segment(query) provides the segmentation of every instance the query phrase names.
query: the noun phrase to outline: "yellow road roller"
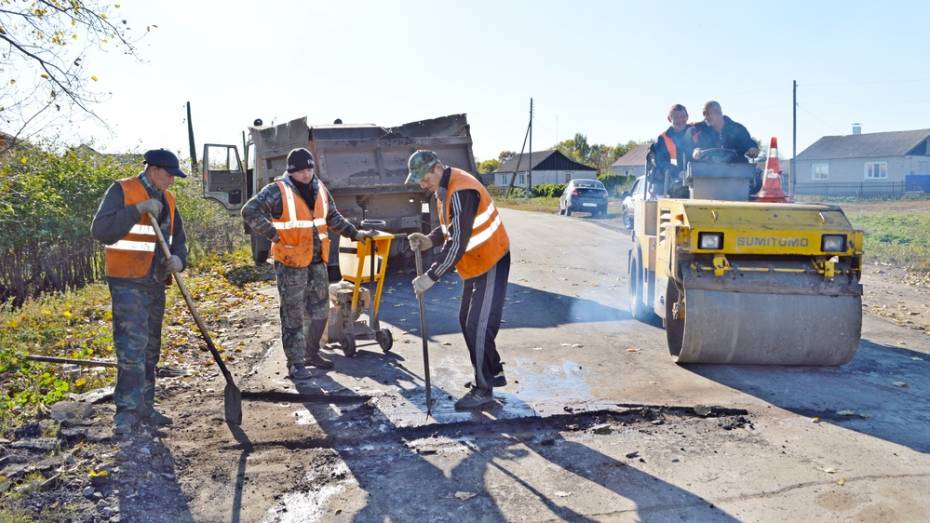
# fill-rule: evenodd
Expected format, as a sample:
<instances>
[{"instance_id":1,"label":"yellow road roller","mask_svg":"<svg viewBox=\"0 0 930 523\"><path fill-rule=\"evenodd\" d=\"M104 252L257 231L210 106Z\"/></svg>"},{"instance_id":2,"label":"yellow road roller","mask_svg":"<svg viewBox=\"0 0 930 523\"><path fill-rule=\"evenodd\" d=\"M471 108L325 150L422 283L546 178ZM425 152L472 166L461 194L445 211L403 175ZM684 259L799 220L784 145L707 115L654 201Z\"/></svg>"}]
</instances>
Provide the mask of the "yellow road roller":
<instances>
[{"instance_id":1,"label":"yellow road roller","mask_svg":"<svg viewBox=\"0 0 930 523\"><path fill-rule=\"evenodd\" d=\"M661 321L666 330L668 348L675 363L838 366L851 360L860 342L862 316L861 301L863 290L860 283L864 233L853 227L839 206L815 204L751 202L750 191L758 177L754 166L746 163L694 162L689 163L681 187L654 191L660 197L644 197L634 202L633 248L629 252L630 309L633 316L640 321ZM688 198L669 198L661 194L688 195Z\"/></svg>"}]
</instances>

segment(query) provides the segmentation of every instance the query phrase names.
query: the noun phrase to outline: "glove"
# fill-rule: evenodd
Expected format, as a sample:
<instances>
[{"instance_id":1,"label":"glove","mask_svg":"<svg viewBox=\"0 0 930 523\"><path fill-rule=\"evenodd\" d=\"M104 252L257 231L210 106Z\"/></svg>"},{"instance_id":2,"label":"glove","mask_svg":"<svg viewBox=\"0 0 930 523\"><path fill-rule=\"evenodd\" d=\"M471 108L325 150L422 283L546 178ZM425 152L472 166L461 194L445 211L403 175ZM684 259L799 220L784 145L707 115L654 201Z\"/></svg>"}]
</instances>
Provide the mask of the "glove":
<instances>
[{"instance_id":1,"label":"glove","mask_svg":"<svg viewBox=\"0 0 930 523\"><path fill-rule=\"evenodd\" d=\"M170 274L174 274L182 271L184 269L182 260L177 256L173 255L167 259L163 262L163 266L165 271Z\"/></svg>"},{"instance_id":2,"label":"glove","mask_svg":"<svg viewBox=\"0 0 930 523\"><path fill-rule=\"evenodd\" d=\"M146 213L150 213L157 218L160 216L161 211L163 207L162 203L157 199L152 199L146 200L135 205L136 209L138 210L141 215L145 215Z\"/></svg>"},{"instance_id":3,"label":"glove","mask_svg":"<svg viewBox=\"0 0 930 523\"><path fill-rule=\"evenodd\" d=\"M269 240L270 242L275 243L279 242L280 240L280 236L276 229L273 231L273 235Z\"/></svg>"},{"instance_id":4,"label":"glove","mask_svg":"<svg viewBox=\"0 0 930 523\"><path fill-rule=\"evenodd\" d=\"M414 279L412 282L413 287L416 294L421 295L431 288L436 282L427 274L422 274Z\"/></svg>"},{"instance_id":5,"label":"glove","mask_svg":"<svg viewBox=\"0 0 930 523\"><path fill-rule=\"evenodd\" d=\"M432 240L428 236L421 233L412 233L407 236L410 247L414 250L427 251L433 247Z\"/></svg>"},{"instance_id":6,"label":"glove","mask_svg":"<svg viewBox=\"0 0 930 523\"><path fill-rule=\"evenodd\" d=\"M359 230L356 235L355 241L360 242L372 238L378 235L378 232L374 230Z\"/></svg>"}]
</instances>

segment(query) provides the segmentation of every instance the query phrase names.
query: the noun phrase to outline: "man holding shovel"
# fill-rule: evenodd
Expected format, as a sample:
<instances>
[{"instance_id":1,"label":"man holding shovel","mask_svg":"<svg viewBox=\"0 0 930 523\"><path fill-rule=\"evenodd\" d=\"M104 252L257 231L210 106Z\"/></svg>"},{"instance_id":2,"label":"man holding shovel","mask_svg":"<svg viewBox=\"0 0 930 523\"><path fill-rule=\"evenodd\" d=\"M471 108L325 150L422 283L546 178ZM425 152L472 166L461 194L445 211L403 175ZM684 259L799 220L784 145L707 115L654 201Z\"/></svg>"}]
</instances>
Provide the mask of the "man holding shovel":
<instances>
[{"instance_id":1,"label":"man holding shovel","mask_svg":"<svg viewBox=\"0 0 930 523\"><path fill-rule=\"evenodd\" d=\"M456 410L477 409L493 401L492 388L507 385L495 340L501 322L510 264L509 239L493 200L483 184L470 174L462 170L444 165L433 151L417 150L408 160L409 173L406 183L415 184L436 194L440 225L428 235L417 233L409 234L408 240L412 249L426 251L437 245L442 244L439 260L413 281L414 290L420 297L454 266L464 281L459 318L475 375L474 384L469 393L455 403Z\"/></svg>"},{"instance_id":2,"label":"man holding shovel","mask_svg":"<svg viewBox=\"0 0 930 523\"><path fill-rule=\"evenodd\" d=\"M153 426L167 426L173 422L154 408L156 365L160 355L161 330L164 313L166 285L170 283L170 275L182 271L186 265L187 255L186 240L181 215L175 204L175 198L168 190L176 177L187 177L180 169L177 157L165 149L149 150L144 154L145 170L138 176L117 181L106 192L93 220L91 231L93 238L105 244L105 271L112 301L113 336L118 366L114 400L116 411L114 419L114 434L121 436L129 435L141 423ZM166 258L157 247L157 237L153 226L158 226L169 243L171 256ZM149 214L157 216L158 224L151 223Z\"/></svg>"},{"instance_id":3,"label":"man holding shovel","mask_svg":"<svg viewBox=\"0 0 930 523\"><path fill-rule=\"evenodd\" d=\"M287 360L289 377L295 381L311 378L307 365L322 369L333 369L333 363L319 354L321 338L327 322L329 306L327 263L330 250L329 229L355 241L363 241L376 235L376 231L358 230L339 213L332 197L322 182L314 174L314 159L310 151L304 148L295 148L288 153L286 173L266 186L246 203L241 212L244 221L254 233L265 237L273 243L271 249L279 294L283 346Z\"/></svg>"}]
</instances>

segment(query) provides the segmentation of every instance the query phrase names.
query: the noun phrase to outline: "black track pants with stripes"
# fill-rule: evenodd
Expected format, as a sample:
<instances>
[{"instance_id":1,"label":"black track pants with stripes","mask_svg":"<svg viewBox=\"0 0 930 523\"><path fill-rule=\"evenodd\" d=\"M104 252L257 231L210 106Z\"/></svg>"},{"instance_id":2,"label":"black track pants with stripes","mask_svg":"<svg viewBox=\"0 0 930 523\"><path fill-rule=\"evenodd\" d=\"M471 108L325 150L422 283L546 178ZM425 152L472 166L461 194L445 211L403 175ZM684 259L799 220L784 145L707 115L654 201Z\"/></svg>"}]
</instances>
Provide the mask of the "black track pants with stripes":
<instances>
[{"instance_id":1,"label":"black track pants with stripes","mask_svg":"<svg viewBox=\"0 0 930 523\"><path fill-rule=\"evenodd\" d=\"M493 376L502 371L501 359L497 349L495 339L501 323L510 267L510 254L509 252L487 272L475 278L464 280L462 300L460 310L460 323L470 355L471 362L475 372L475 383L479 388L490 389Z\"/></svg>"}]
</instances>

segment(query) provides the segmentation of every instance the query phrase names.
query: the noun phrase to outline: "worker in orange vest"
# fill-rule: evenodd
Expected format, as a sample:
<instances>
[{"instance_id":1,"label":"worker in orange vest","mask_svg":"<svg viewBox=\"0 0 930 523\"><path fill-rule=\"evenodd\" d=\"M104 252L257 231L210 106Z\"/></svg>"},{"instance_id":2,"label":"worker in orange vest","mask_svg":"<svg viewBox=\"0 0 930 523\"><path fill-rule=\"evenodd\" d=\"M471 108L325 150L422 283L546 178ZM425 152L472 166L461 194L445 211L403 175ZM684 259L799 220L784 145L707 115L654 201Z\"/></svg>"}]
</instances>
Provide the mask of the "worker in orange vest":
<instances>
[{"instance_id":1,"label":"worker in orange vest","mask_svg":"<svg viewBox=\"0 0 930 523\"><path fill-rule=\"evenodd\" d=\"M114 400L116 411L114 419L114 433L119 436L130 435L143 424L153 427L170 425L173 420L155 410L155 371L160 354L162 325L165 303L165 287L170 281L170 275L185 269L187 257L186 239L181 214L169 189L176 177L186 177L173 153L164 149L147 151L144 155L145 169L140 175L116 181L106 192L91 225L91 236L105 245L105 273L112 300L113 337L118 366ZM169 244L171 256L166 259L158 247L154 226L159 227ZM157 218L157 223L150 222L149 213Z\"/></svg>"},{"instance_id":2,"label":"worker in orange vest","mask_svg":"<svg viewBox=\"0 0 930 523\"><path fill-rule=\"evenodd\" d=\"M665 180L668 176L668 186L672 197L687 197L687 189L684 185L684 175L687 164L692 155L693 143L691 136L693 126L688 123L688 113L686 107L680 104L675 104L670 108L667 119L671 125L666 131L659 135L653 148L657 176L653 176L653 181L656 185L655 193L661 193L665 186Z\"/></svg>"},{"instance_id":3,"label":"worker in orange vest","mask_svg":"<svg viewBox=\"0 0 930 523\"><path fill-rule=\"evenodd\" d=\"M358 230L339 213L331 195L323 183L314 173L315 162L312 153L305 148L295 148L288 153L286 173L265 187L245 204L241 212L244 221L253 233L264 237L273 243L271 249L279 294L282 341L287 360L289 377L295 381L312 377L306 365L321 369L333 369L333 362L319 354L321 338L327 322L329 307L327 262L329 258L330 242L328 234L330 230L356 241L364 241L374 236L376 231Z\"/></svg>"},{"instance_id":4,"label":"worker in orange vest","mask_svg":"<svg viewBox=\"0 0 930 523\"><path fill-rule=\"evenodd\" d=\"M509 239L493 200L483 184L470 174L460 169L443 165L434 151L418 150L408 158L409 173L406 183L415 184L436 194L440 225L429 234L414 233L407 238L412 249L426 251L437 245L442 246L439 258L426 272L412 281L416 294L423 294L454 267L464 281L459 317L474 372L474 381L470 391L455 403L456 410L477 409L493 401L493 387L501 387L507 384L495 339L500 326L507 287L510 265Z\"/></svg>"}]
</instances>

